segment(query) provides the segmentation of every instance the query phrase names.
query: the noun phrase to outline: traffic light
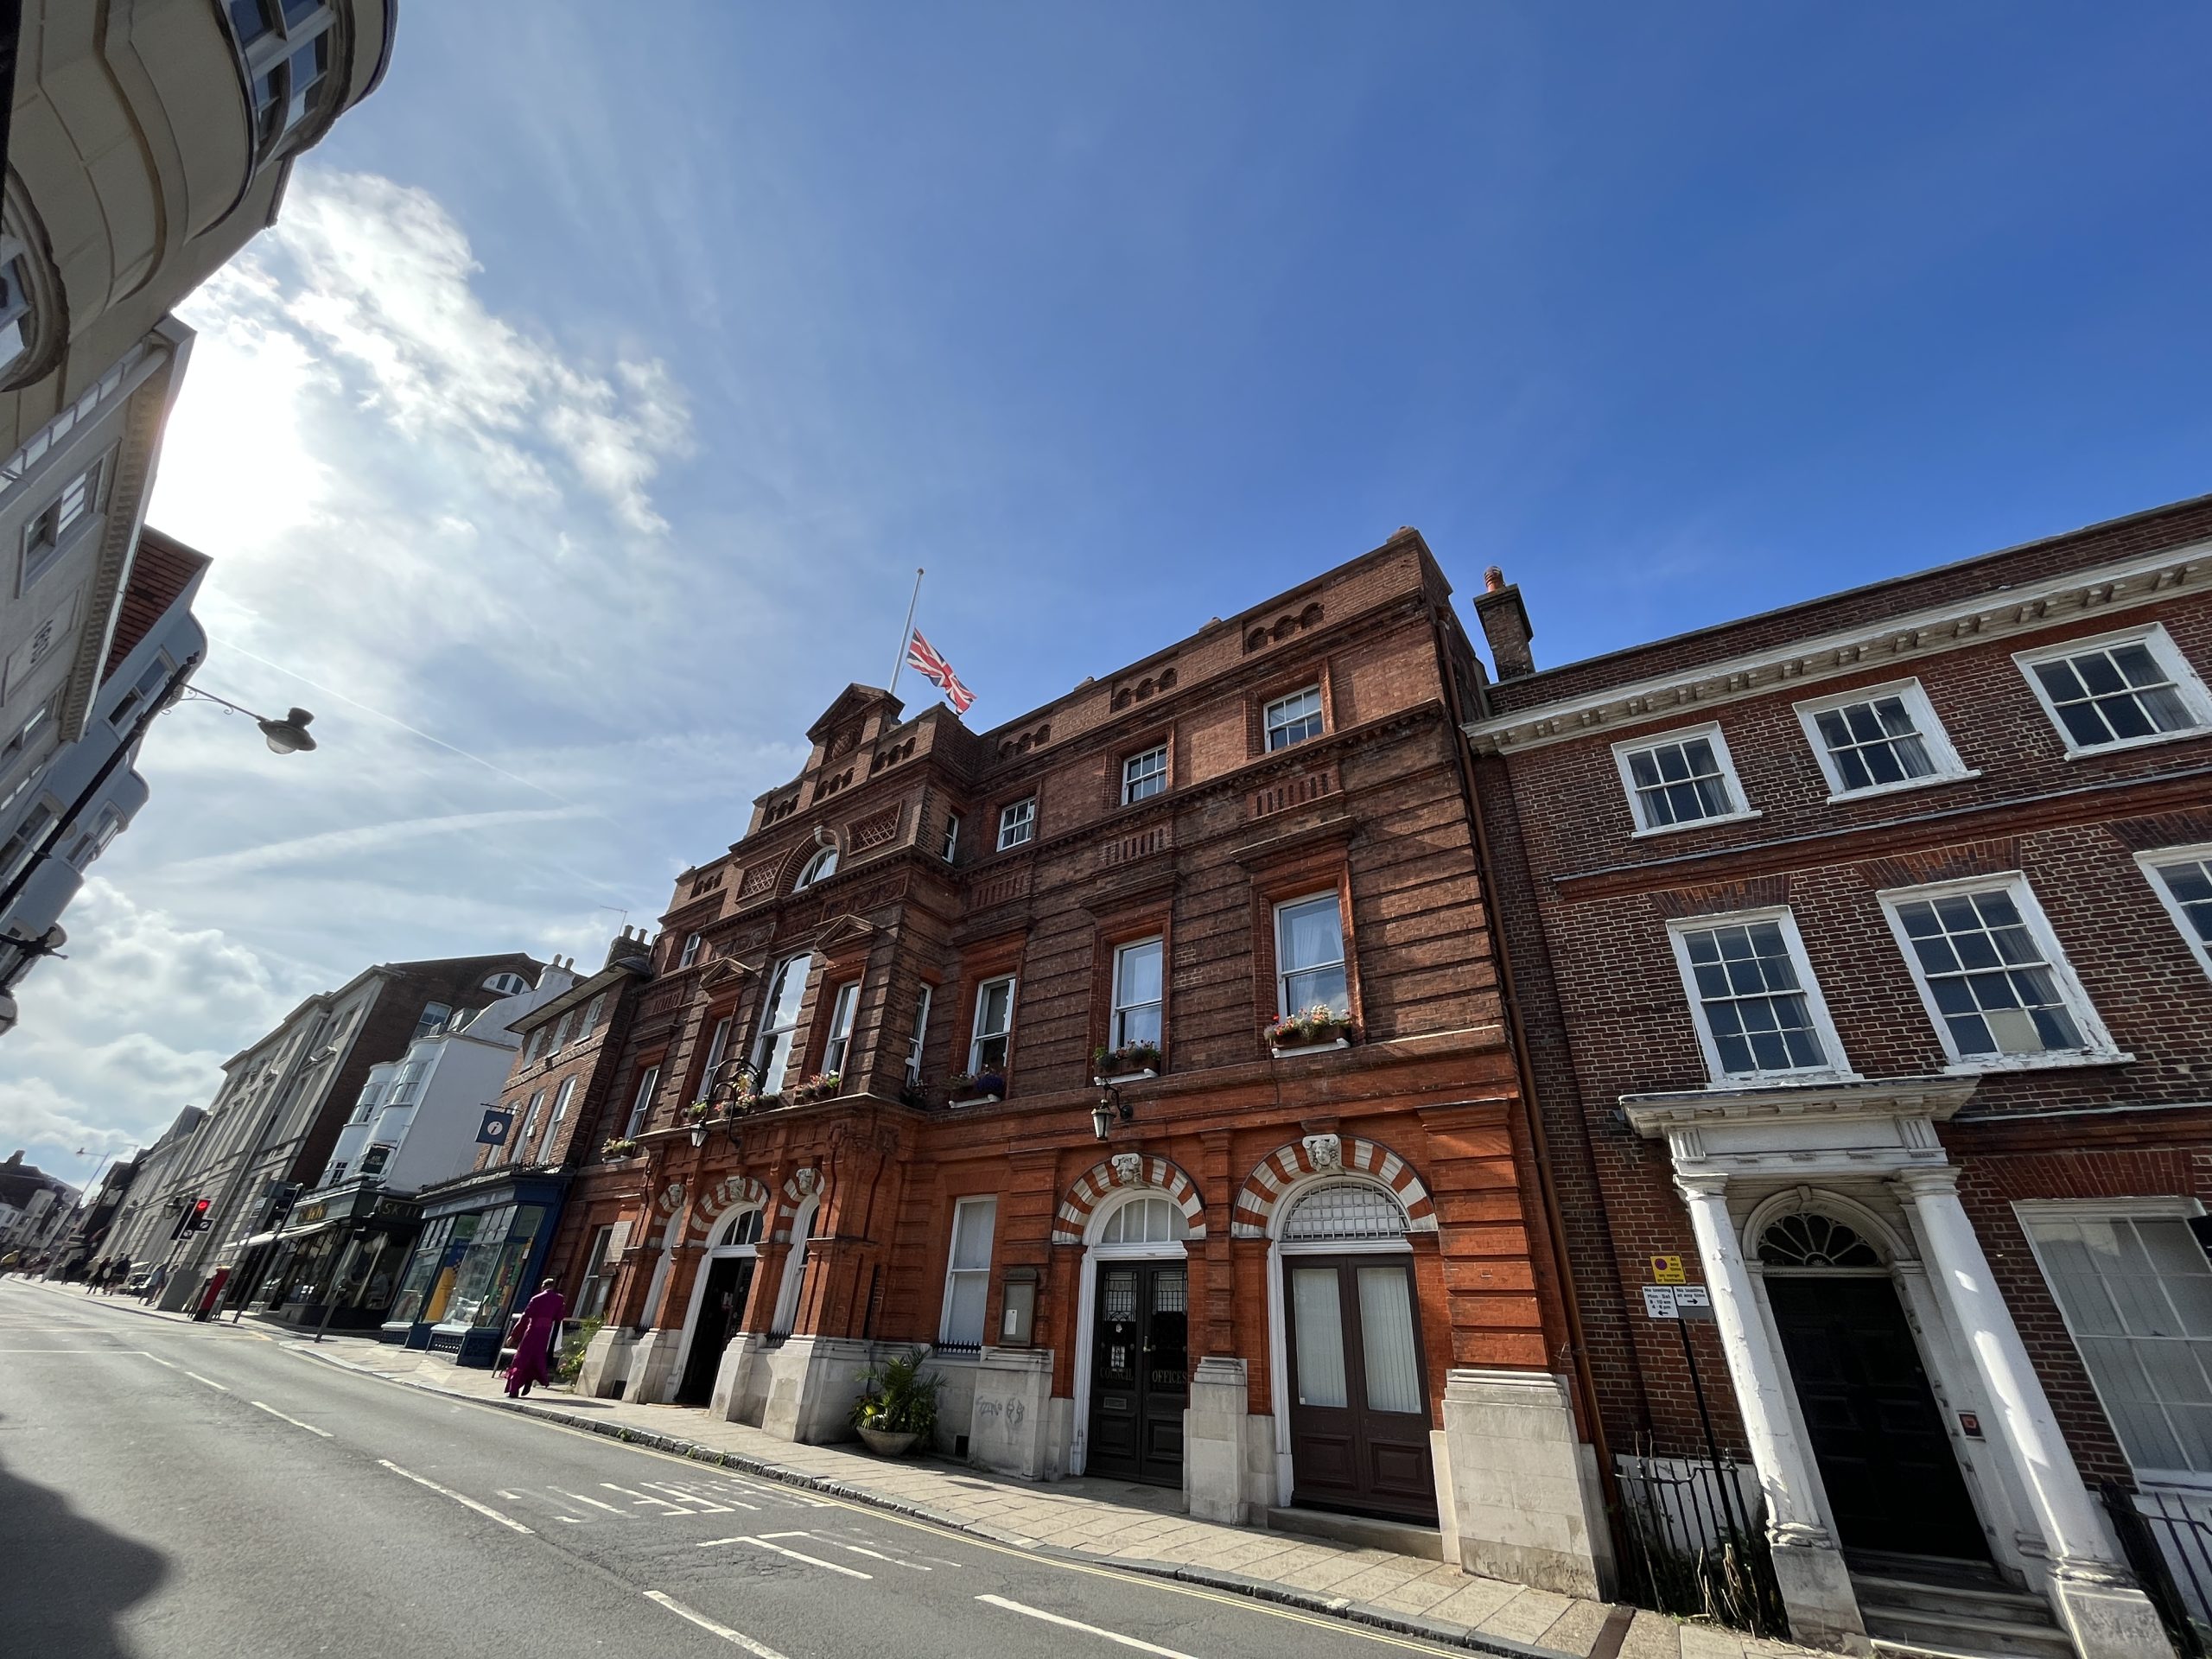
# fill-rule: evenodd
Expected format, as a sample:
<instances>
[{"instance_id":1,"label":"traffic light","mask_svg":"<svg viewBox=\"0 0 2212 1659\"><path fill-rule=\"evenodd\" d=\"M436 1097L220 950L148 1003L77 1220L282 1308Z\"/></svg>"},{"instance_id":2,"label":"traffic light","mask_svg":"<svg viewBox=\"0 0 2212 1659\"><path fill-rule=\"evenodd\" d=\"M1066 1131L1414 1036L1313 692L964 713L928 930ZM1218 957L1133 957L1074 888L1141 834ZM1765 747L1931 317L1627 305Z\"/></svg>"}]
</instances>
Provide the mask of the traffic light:
<instances>
[{"instance_id":1,"label":"traffic light","mask_svg":"<svg viewBox=\"0 0 2212 1659\"><path fill-rule=\"evenodd\" d=\"M272 1185L264 1229L272 1230L282 1227L302 1192L302 1185L293 1183L280 1183Z\"/></svg>"},{"instance_id":2,"label":"traffic light","mask_svg":"<svg viewBox=\"0 0 2212 1659\"><path fill-rule=\"evenodd\" d=\"M197 1199L189 1212L187 1225L187 1230L204 1230L213 1224L210 1211L212 1208L212 1198L201 1197Z\"/></svg>"}]
</instances>

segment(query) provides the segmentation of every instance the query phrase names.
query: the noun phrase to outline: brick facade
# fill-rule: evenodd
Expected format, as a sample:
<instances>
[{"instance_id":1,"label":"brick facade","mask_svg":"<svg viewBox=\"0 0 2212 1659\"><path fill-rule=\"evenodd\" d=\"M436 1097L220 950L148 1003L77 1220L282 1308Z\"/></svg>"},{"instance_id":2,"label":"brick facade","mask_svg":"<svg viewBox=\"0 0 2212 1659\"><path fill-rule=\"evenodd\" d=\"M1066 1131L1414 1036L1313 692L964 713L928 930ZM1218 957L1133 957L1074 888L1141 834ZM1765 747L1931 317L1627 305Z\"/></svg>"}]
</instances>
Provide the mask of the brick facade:
<instances>
[{"instance_id":1,"label":"brick facade","mask_svg":"<svg viewBox=\"0 0 2212 1659\"><path fill-rule=\"evenodd\" d=\"M762 795L742 840L679 880L603 1110L585 1144L619 1135L649 1067L659 1077L635 1154L581 1169L550 1269L574 1281L596 1228L621 1215L630 1241L613 1313L645 1332L683 1325L702 1243L735 1194L758 1190L772 1208L740 1332L766 1332L778 1308L797 1205L818 1192L821 1207L791 1329L801 1335L931 1343L941 1332L955 1201L988 1194L998 1200L984 1332L998 1332L1008 1273L1035 1277L1035 1346L1052 1351L1051 1394L1071 1402L1078 1386L1083 1222L1125 1184L1113 1158L1136 1152L1140 1181L1186 1212L1191 1353L1243 1358L1255 1417L1280 1407L1269 1327L1268 1243L1239 1201L1264 1166L1284 1187L1314 1173L1305 1137L1335 1136L1348 1177L1389 1185L1408 1214L1432 1424L1452 1368L1566 1369L1573 1349L1499 989L1455 718L1480 674L1427 548L1407 531L1370 555L992 731L972 733L941 705L909 716L885 692L851 687L809 731L813 753L797 780ZM753 1055L778 963L811 953L787 1088L823 1071L839 988L860 987L848 1055L830 1099L767 1103L695 1149L681 1111L705 1090L711 1033L732 1019L731 1055ZM1275 1054L1262 1030L1277 1014L1274 906L1319 895L1338 900L1357 1039L1349 1047ZM1121 1086L1134 1116L1096 1140L1093 1051L1107 1043L1116 948L1157 937L1165 959L1162 1075ZM980 984L1005 974L1017 981L1002 1100L963 1105ZM1321 734L1270 753L1263 725L1269 702L1319 687ZM1167 751L1166 790L1124 805L1123 763L1158 744ZM1001 851L996 833L1007 806L1034 799L1034 837ZM822 847L838 849L835 874L793 890ZM918 1079L907 1077L916 1011L928 991Z\"/></svg>"},{"instance_id":2,"label":"brick facade","mask_svg":"<svg viewBox=\"0 0 2212 1659\"><path fill-rule=\"evenodd\" d=\"M1639 1132L1637 1101L1664 1095L1674 1121L1726 1121L1714 1090L1749 1089L1750 1113L1789 1111L1788 1083L1713 1077L1668 927L1688 918L1787 911L1853 1073L1861 1079L1926 1079L1972 1070L1948 1055L1878 894L1968 877L2023 876L2118 1055L2082 1054L2075 1063L1979 1068L1970 1099L1934 1135L2082 1478L2129 1482L2133 1473L2013 1206L2044 1200L2201 1199L2212 1166L2212 980L2136 859L2137 853L2212 842L2212 725L2195 724L2166 741L2072 755L2014 654L2158 624L2199 677L2212 677L2212 605L2205 594L2212 502L2197 501L1493 686L1468 733L1540 1110L1555 1153L1591 1363L1613 1445L1694 1458L1703 1447L1677 1330L1642 1308L1652 1255L1700 1256L1676 1176L1698 1144ZM1796 703L1916 680L1968 775L1857 797L1833 795ZM1739 815L1640 835L1615 746L1717 723L1734 769ZM1707 1157L1735 1221L1790 1183L1779 1163L1736 1151ZM1715 1326L1694 1330L1721 1436L1738 1456L1754 1456ZM1991 1415L1968 1366L1949 1376L1930 1358L1935 1391L1961 1459L1991 1464L1960 1419ZM1916 1313L1923 1348L1941 1341Z\"/></svg>"}]
</instances>

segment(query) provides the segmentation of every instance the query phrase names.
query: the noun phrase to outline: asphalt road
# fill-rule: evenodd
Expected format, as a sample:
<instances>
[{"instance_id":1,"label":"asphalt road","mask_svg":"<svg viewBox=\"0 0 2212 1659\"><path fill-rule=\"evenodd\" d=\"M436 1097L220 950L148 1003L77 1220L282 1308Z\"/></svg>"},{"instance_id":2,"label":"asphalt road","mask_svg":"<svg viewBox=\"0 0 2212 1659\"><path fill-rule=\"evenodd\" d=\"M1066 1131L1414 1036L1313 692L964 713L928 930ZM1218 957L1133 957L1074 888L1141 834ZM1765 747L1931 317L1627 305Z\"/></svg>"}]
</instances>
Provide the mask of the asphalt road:
<instances>
[{"instance_id":1,"label":"asphalt road","mask_svg":"<svg viewBox=\"0 0 2212 1659\"><path fill-rule=\"evenodd\" d=\"M1123 1659L1132 1652L1186 1659L1380 1658L1446 1649L1293 1610L1033 1554L329 1366L245 1328L173 1324L97 1300L0 1278L0 1654L58 1659L295 1659L298 1656L567 1656L602 1651L688 1658L886 1659Z\"/></svg>"}]
</instances>

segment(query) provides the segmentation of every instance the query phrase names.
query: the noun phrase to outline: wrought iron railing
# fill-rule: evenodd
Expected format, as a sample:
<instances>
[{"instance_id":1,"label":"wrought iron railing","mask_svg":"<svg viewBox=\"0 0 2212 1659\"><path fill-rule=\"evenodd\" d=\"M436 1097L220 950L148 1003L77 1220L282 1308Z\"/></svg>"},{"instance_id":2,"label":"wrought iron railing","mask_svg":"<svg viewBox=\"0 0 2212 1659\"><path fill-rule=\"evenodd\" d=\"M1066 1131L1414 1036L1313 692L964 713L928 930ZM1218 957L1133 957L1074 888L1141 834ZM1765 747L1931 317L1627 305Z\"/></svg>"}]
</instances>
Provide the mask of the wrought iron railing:
<instances>
[{"instance_id":1,"label":"wrought iron railing","mask_svg":"<svg viewBox=\"0 0 2212 1659\"><path fill-rule=\"evenodd\" d=\"M1623 1590L1626 1599L1681 1617L1704 1618L1761 1636L1786 1637L1788 1621L1774 1573L1755 1481L1731 1458L1714 1462L1648 1455L1622 1456L1617 1465L1620 1495Z\"/></svg>"},{"instance_id":2,"label":"wrought iron railing","mask_svg":"<svg viewBox=\"0 0 2212 1659\"><path fill-rule=\"evenodd\" d=\"M2205 1659L2212 1651L2212 1495L2162 1490L2131 1491L2113 1482L2101 1489L2106 1507L2132 1569L2158 1611L2177 1647L2190 1659Z\"/></svg>"}]
</instances>

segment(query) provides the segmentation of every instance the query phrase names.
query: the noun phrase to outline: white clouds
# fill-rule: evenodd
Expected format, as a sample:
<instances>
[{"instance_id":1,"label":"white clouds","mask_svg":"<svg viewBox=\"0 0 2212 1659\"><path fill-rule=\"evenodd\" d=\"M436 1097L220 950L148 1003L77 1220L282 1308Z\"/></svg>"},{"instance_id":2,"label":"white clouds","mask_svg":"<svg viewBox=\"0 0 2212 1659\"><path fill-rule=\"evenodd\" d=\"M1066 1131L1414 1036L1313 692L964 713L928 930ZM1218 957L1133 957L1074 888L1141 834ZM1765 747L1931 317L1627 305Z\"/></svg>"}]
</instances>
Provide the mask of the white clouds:
<instances>
[{"instance_id":1,"label":"white clouds","mask_svg":"<svg viewBox=\"0 0 2212 1659\"><path fill-rule=\"evenodd\" d=\"M9 1145L120 1154L151 1138L188 1102L205 1103L220 1080L219 1064L233 1049L206 1046L214 1033L266 1027L296 999L276 981L267 963L215 929L188 927L170 915L135 904L109 882L94 876L70 912L67 960L45 963L18 988L29 1016L8 1041L6 1073L0 1075L0 1140ZM64 1159L51 1167L66 1178L73 1173Z\"/></svg>"}]
</instances>

